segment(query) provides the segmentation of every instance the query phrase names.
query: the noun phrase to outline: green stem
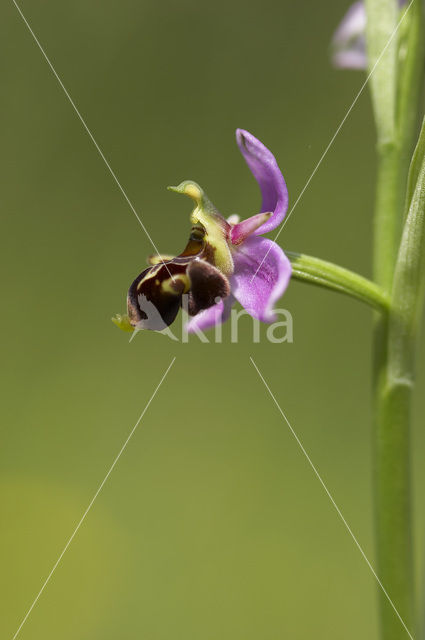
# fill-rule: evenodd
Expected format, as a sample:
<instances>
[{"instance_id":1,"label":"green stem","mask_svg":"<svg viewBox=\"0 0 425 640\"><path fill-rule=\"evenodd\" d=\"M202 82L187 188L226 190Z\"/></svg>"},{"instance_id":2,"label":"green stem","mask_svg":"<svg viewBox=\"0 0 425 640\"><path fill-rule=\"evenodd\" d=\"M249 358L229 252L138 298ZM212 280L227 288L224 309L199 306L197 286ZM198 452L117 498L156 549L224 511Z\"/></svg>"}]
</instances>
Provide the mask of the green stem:
<instances>
[{"instance_id":1,"label":"green stem","mask_svg":"<svg viewBox=\"0 0 425 640\"><path fill-rule=\"evenodd\" d=\"M381 484L379 489L382 499L381 525L387 532L382 538L381 558L386 559L382 580L393 585L394 593L398 594L397 605L405 622L413 633L414 609L414 583L412 537L411 525L409 428L414 377L415 354L418 320L422 308L425 236L425 158L423 151L425 140L425 126L423 125L417 149L412 162L411 173L418 176L405 223L394 275L392 306L389 318L386 385L381 390L384 413L379 443L382 463L379 476Z\"/></svg>"},{"instance_id":2,"label":"green stem","mask_svg":"<svg viewBox=\"0 0 425 640\"><path fill-rule=\"evenodd\" d=\"M411 511L410 498L409 430L411 393L410 374L404 366L402 376L394 375L394 346L400 343L403 323L395 319L393 308L400 293L400 256L397 263L390 317L381 315L376 317L374 349L374 443L375 523L378 572L380 579L402 619L402 625L383 593L379 589L381 632L382 640L406 640L406 627L411 634L414 629L414 594ZM414 0L403 20L400 30L371 78L372 98L378 137L378 173L374 228L374 280L387 291L392 290L403 216L409 158L417 120L418 95L422 70L422 0ZM394 31L395 23L399 18L394 12L397 6L396 0L366 0L368 23L367 36L370 67ZM410 346L404 340L401 349L409 361ZM408 194L415 188L417 175L409 179Z\"/></svg>"},{"instance_id":3,"label":"green stem","mask_svg":"<svg viewBox=\"0 0 425 640\"><path fill-rule=\"evenodd\" d=\"M349 270L329 262L308 255L290 252L285 252L292 265L292 277L298 280L311 284L329 289L349 296L368 304L378 310L386 312L389 308L389 296L379 286L367 279Z\"/></svg>"},{"instance_id":4,"label":"green stem","mask_svg":"<svg viewBox=\"0 0 425 640\"><path fill-rule=\"evenodd\" d=\"M402 151L408 164L410 154L415 142L415 134L418 123L418 107L422 86L424 67L423 59L425 48L425 43L423 35L423 9L421 0L414 0L412 5L406 3L404 11L409 11L404 17L402 25L401 42L399 53L399 80L397 110L397 123L399 135L404 147ZM413 190L416 184L417 173L414 177ZM408 203L411 198L408 193Z\"/></svg>"},{"instance_id":5,"label":"green stem","mask_svg":"<svg viewBox=\"0 0 425 640\"><path fill-rule=\"evenodd\" d=\"M394 268L401 232L407 170L406 161L398 143L394 143L378 146L378 168L374 223L374 254L373 265L374 279L387 291L391 291Z\"/></svg>"},{"instance_id":6,"label":"green stem","mask_svg":"<svg viewBox=\"0 0 425 640\"><path fill-rule=\"evenodd\" d=\"M375 500L375 538L376 542L378 575L407 628L412 632L414 625L414 600L410 492L409 450L410 446L409 421L410 391L403 385L389 383L389 328L388 317L376 316L374 346L374 422L373 445ZM405 173L399 147L392 147L380 154L378 186L375 217L374 279L386 290L391 290L400 223L403 211L402 198L405 188ZM383 592L379 589L381 633L382 640L406 640L406 631L398 619Z\"/></svg>"},{"instance_id":7,"label":"green stem","mask_svg":"<svg viewBox=\"0 0 425 640\"><path fill-rule=\"evenodd\" d=\"M373 449L375 508L375 537L378 575L407 628L412 631L414 617L413 606L414 597L412 575L410 493L409 454L409 417L398 409L406 404L407 398L395 388L388 390L388 318L378 314L375 319L374 344L374 414ZM387 291L391 290L395 259L402 218L402 197L404 190L403 169L398 145L379 148L378 175L374 225L374 277ZM406 640L407 634L383 592L378 588L381 640Z\"/></svg>"}]
</instances>

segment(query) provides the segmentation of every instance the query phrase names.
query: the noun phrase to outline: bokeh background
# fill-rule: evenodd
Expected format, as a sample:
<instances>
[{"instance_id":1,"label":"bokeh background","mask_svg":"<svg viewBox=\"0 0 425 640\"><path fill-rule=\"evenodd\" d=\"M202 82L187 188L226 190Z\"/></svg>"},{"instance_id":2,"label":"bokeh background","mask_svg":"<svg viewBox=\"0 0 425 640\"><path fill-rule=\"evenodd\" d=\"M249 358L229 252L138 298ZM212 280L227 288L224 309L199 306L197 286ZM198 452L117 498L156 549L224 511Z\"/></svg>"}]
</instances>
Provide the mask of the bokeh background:
<instances>
[{"instance_id":1,"label":"bokeh background","mask_svg":"<svg viewBox=\"0 0 425 640\"><path fill-rule=\"evenodd\" d=\"M158 334L142 333L132 342L110 322L111 315L124 311L126 290L152 248L10 0L2 4L0 25L2 150L1 155L2 360L1 505L1 637L11 638L173 357L176 362L19 635L24 639L275 640L279 638L377 638L376 583L249 361L252 355L372 562L374 558L372 527L370 421L371 311L338 295L293 282L281 303L294 318L294 344L269 344L263 327L260 344L253 344L251 320L241 319L239 343L233 345L226 325L222 344L178 343ZM167 254L181 251L188 235L190 202L164 189L188 177L200 182L223 213L254 214L259 206L258 190L234 143L235 127L247 128L274 150L294 202L362 83L363 74L335 71L329 63L329 39L348 5L339 1L200 1L22 0L22 9L158 247ZM278 240L285 249L311 253L370 275L373 195L375 174L374 133L369 96L365 91ZM415 541L421 560L424 541L424 370L420 365L413 440L416 517Z\"/></svg>"}]
</instances>

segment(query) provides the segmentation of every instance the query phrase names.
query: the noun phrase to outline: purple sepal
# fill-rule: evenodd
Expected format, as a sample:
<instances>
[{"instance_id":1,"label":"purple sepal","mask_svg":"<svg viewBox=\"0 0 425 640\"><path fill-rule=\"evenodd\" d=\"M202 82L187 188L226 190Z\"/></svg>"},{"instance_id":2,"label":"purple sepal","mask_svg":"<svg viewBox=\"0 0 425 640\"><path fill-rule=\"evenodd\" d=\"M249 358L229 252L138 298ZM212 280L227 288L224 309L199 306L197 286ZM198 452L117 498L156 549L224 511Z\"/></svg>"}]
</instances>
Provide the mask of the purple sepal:
<instances>
[{"instance_id":1,"label":"purple sepal","mask_svg":"<svg viewBox=\"0 0 425 640\"><path fill-rule=\"evenodd\" d=\"M254 317L265 322L274 322L276 318L273 312L274 305L287 288L292 270L290 262L279 245L268 239L250 236L234 254L235 271L230 280L232 293L244 308Z\"/></svg>"},{"instance_id":2,"label":"purple sepal","mask_svg":"<svg viewBox=\"0 0 425 640\"><path fill-rule=\"evenodd\" d=\"M237 129L236 136L238 146L246 161L260 188L262 196L262 203L261 212L271 212L272 214L268 220L254 231L254 235L260 235L268 232L276 228L284 219L288 206L288 193L285 181L274 156L260 141L247 131L241 129Z\"/></svg>"}]
</instances>

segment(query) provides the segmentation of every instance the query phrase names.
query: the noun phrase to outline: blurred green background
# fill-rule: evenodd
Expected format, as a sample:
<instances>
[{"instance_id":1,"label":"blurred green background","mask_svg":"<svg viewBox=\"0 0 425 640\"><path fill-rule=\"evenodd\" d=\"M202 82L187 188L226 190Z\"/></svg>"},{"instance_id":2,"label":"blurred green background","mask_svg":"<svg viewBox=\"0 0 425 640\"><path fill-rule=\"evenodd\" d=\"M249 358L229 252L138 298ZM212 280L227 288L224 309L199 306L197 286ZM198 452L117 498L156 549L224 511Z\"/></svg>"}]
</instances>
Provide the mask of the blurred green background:
<instances>
[{"instance_id":1,"label":"blurred green background","mask_svg":"<svg viewBox=\"0 0 425 640\"><path fill-rule=\"evenodd\" d=\"M225 326L223 344L176 343L158 334L142 333L132 342L110 322L111 315L125 310L125 292L153 249L36 46L11 0L2 5L0 48L2 63L2 298L3 378L1 468L1 638L11 638L173 357L176 362L21 632L22 639L274 640L280 638L377 638L376 583L249 361L252 355L372 562L374 558L372 530L370 412L371 311L353 301L293 282L281 303L294 317L294 344L269 344L263 326L260 344L252 344L252 322L242 319L239 344L231 344L229 326ZM188 235L190 202L164 189L188 177L200 183L223 213L253 214L258 210L260 194L233 141L236 126L250 130L275 152L294 202L362 83L363 74L335 71L329 64L329 40L347 5L336 0L296 2L267 0L255 5L237 0L214 2L174 1L22 0L22 9L159 249L167 254L181 251ZM374 134L369 97L365 91L279 239L283 248L311 253L370 275L374 174ZM424 394L419 391L416 404L413 455L417 515L415 537L420 559L424 540ZM419 390L425 387L424 367L419 370Z\"/></svg>"}]
</instances>

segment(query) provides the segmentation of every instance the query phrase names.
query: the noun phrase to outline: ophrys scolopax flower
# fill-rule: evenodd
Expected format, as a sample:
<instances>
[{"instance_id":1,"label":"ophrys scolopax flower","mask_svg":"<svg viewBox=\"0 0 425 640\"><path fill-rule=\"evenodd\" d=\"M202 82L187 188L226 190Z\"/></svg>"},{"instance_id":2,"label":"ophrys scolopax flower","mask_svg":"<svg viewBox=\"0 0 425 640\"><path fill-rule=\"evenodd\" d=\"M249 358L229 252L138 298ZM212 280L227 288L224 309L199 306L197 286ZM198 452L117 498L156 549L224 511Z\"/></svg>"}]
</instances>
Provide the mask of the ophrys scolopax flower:
<instances>
[{"instance_id":1,"label":"ophrys scolopax flower","mask_svg":"<svg viewBox=\"0 0 425 640\"><path fill-rule=\"evenodd\" d=\"M128 316L116 316L114 322L125 330L144 329L162 330L174 321L183 302L191 318L188 330L206 329L228 318L232 306L236 300L254 317L265 322L275 321L273 306L285 291L291 275L291 265L281 248L274 242L260 236L274 229L282 222L288 208L288 194L285 182L273 154L256 138L245 130L237 129L236 136L238 145L251 171L258 183L262 194L261 212L240 222L237 216L223 217L214 206L199 185L192 181L185 181L170 190L190 196L195 205L191 215L192 227L188 243L184 251L176 257L164 256L152 256L149 260L150 266L137 277L130 287L127 299Z\"/></svg>"}]
</instances>

